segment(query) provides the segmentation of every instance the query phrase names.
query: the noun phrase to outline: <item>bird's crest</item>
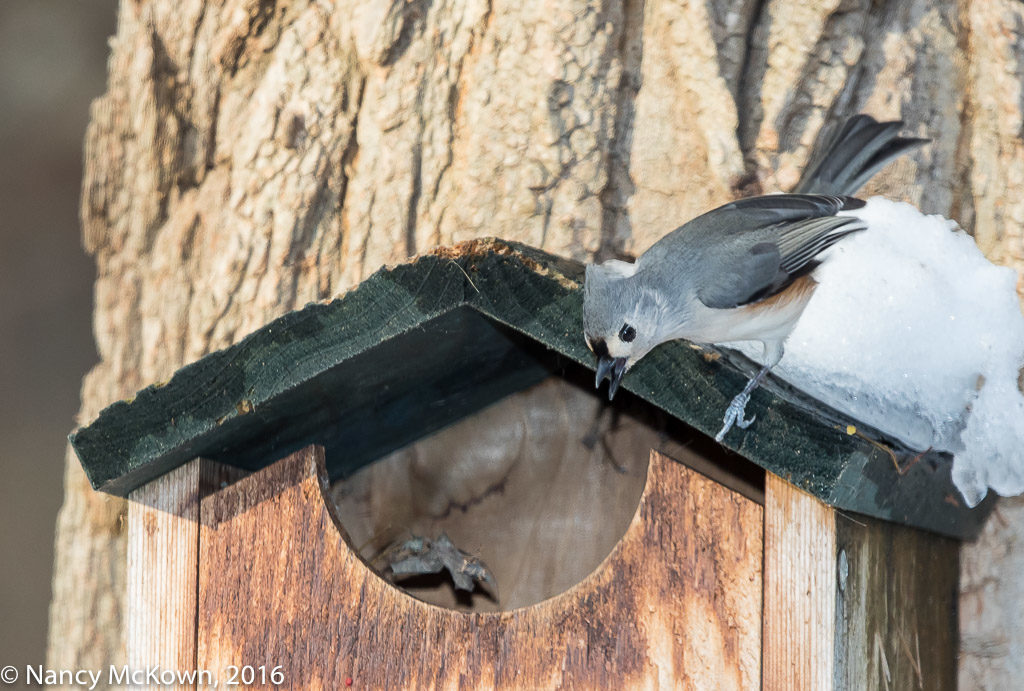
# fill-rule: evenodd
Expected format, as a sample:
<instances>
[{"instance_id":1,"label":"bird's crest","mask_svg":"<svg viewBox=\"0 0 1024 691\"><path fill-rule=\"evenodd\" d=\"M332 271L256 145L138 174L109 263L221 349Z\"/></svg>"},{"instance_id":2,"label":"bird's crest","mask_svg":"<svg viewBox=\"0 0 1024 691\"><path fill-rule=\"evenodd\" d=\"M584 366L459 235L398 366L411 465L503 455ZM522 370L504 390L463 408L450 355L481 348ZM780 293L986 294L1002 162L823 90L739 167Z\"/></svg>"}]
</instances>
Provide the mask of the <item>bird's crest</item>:
<instances>
[{"instance_id":1,"label":"bird's crest","mask_svg":"<svg viewBox=\"0 0 1024 691\"><path fill-rule=\"evenodd\" d=\"M610 259L601 264L588 264L586 267L586 278L588 282L592 279L600 281L612 281L629 277L635 274L638 268L637 264L614 259Z\"/></svg>"}]
</instances>

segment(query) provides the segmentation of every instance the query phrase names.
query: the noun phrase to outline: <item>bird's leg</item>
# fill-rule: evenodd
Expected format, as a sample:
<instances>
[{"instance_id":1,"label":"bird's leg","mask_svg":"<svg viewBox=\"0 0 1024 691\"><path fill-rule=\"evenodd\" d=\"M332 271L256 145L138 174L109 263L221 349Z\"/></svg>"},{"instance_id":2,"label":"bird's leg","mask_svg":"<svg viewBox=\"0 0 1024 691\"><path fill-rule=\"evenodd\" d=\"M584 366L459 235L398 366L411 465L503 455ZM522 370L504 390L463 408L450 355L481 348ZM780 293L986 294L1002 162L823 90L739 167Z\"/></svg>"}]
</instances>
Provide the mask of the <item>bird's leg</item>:
<instances>
[{"instance_id":1,"label":"bird's leg","mask_svg":"<svg viewBox=\"0 0 1024 691\"><path fill-rule=\"evenodd\" d=\"M760 383L773 366L775 362L763 366L757 374L749 380L744 388L732 401L725 413L723 426L715 438L716 442L721 442L726 434L735 424L742 429L746 429L755 419L756 415L748 419L744 419L745 409L752 392Z\"/></svg>"}]
</instances>

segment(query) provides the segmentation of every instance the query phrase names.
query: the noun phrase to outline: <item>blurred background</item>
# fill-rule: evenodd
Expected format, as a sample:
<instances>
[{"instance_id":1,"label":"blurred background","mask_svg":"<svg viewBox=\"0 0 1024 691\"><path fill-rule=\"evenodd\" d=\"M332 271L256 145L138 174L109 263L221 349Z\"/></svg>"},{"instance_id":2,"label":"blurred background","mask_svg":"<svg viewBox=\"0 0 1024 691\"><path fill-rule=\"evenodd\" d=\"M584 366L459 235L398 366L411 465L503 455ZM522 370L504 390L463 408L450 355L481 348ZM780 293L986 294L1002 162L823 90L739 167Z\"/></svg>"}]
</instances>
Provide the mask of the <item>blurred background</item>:
<instances>
[{"instance_id":1,"label":"blurred background","mask_svg":"<svg viewBox=\"0 0 1024 691\"><path fill-rule=\"evenodd\" d=\"M115 32L115 0L3 0L0 4L0 466L4 471L0 484L0 665L44 664L55 517L61 501L66 440L78 408L81 378L97 360L91 332L93 261L82 251L78 218L82 146L91 100L104 92L108 38Z\"/></svg>"}]
</instances>

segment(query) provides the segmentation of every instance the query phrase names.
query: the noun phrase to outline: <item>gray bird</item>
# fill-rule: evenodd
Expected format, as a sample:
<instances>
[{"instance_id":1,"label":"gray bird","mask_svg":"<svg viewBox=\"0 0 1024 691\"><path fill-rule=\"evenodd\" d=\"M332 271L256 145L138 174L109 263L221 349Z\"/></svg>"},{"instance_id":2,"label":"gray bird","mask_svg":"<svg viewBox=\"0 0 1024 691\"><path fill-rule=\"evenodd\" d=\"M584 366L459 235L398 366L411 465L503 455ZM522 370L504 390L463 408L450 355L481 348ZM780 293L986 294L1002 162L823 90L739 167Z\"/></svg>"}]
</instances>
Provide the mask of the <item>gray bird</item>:
<instances>
[{"instance_id":1,"label":"gray bird","mask_svg":"<svg viewBox=\"0 0 1024 691\"><path fill-rule=\"evenodd\" d=\"M817 287L813 274L822 252L847 235L867 228L860 219L847 213L863 207L864 202L851 196L876 172L894 158L929 140L899 137L902 121L879 123L865 114L852 117L812 160L793 193L758 196L732 202L693 219L663 237L632 263L615 260L586 266L584 294L584 334L588 346L598 357L595 386L609 378L608 398L612 400L624 374L659 343L682 338L701 345L759 340L764 346L764 365L727 407L717 442L736 424L744 429L754 421L743 416L751 393L783 355L785 343Z\"/></svg>"}]
</instances>

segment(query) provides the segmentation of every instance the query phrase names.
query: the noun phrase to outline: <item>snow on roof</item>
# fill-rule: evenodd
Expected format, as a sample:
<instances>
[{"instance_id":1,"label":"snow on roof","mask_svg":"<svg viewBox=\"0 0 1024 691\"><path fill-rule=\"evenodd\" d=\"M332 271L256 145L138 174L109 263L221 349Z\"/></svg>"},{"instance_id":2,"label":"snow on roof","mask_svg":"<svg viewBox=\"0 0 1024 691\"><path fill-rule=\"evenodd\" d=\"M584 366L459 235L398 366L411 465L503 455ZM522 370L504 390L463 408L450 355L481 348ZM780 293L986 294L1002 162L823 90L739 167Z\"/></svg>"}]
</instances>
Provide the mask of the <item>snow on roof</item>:
<instances>
[{"instance_id":1,"label":"snow on roof","mask_svg":"<svg viewBox=\"0 0 1024 691\"><path fill-rule=\"evenodd\" d=\"M911 205L875 197L862 209L852 213L867 221L869 228L838 243L816 273L820 285L786 345L786 353L775 374L824 402L900 440L912 448L945 451L954 454L953 481L970 507L979 504L990 488L1004 496L1024 493L1024 319L1016 292L1017 272L988 262L970 236L945 217L924 214ZM754 358L760 348L746 344L737 348Z\"/></svg>"}]
</instances>

